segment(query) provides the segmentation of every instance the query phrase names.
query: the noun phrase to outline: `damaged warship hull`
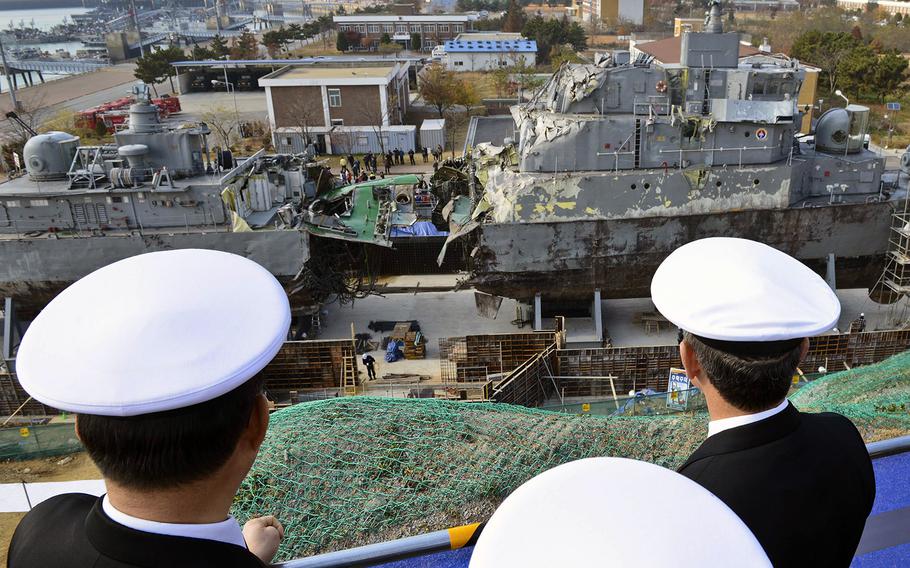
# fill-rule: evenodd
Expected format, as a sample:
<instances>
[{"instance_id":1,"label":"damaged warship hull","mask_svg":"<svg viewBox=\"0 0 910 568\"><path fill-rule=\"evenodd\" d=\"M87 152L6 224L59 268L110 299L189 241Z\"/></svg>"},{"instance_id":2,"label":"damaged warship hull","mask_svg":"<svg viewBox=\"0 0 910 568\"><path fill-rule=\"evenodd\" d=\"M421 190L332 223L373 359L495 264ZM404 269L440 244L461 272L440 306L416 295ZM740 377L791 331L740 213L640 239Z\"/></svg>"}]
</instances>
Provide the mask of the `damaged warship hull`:
<instances>
[{"instance_id":1,"label":"damaged warship hull","mask_svg":"<svg viewBox=\"0 0 910 568\"><path fill-rule=\"evenodd\" d=\"M471 284L481 291L527 302L539 295L548 306L589 303L597 289L603 298L647 297L653 272L673 250L693 240L721 236L746 238L766 243L797 258L822 275L834 267L837 287L875 287L886 265L894 208L906 200L910 166L910 151L902 157L901 171L886 171L884 157L867 149L869 108L853 104L829 110L816 120L811 137L798 132L808 107L797 102L808 68L784 56L759 55L739 57L740 35L721 31L719 6L714 3L705 33L684 33L680 38L680 63L659 63L644 54L632 61L600 54L592 64L564 64L530 100L511 108L511 117L475 117L465 146L472 149L462 165L452 163L433 179L439 185L457 186L444 213L450 227L449 241L465 239L471 252Z\"/></svg>"},{"instance_id":2,"label":"damaged warship hull","mask_svg":"<svg viewBox=\"0 0 910 568\"><path fill-rule=\"evenodd\" d=\"M873 286L882 273L893 207L886 202L791 209L734 211L726 213L643 218L521 224L487 224L479 234L471 285L490 294L530 301L538 292L548 303L575 304L590 302L592 289L599 288L604 298L649 297L651 279L658 266L673 250L690 241L713 236L734 236L764 242L797 258L822 275L826 273L829 254L836 253L835 261L837 286L849 288L865 288Z\"/></svg>"},{"instance_id":3,"label":"damaged warship hull","mask_svg":"<svg viewBox=\"0 0 910 568\"><path fill-rule=\"evenodd\" d=\"M70 284L95 270L113 262L139 254L164 250L194 248L217 250L241 255L262 265L287 286L301 270L309 257L308 236L304 231L203 232L194 234L154 234L118 236L15 239L0 240L0 258L5 259L0 265L0 297L15 297L20 310L39 310Z\"/></svg>"}]
</instances>

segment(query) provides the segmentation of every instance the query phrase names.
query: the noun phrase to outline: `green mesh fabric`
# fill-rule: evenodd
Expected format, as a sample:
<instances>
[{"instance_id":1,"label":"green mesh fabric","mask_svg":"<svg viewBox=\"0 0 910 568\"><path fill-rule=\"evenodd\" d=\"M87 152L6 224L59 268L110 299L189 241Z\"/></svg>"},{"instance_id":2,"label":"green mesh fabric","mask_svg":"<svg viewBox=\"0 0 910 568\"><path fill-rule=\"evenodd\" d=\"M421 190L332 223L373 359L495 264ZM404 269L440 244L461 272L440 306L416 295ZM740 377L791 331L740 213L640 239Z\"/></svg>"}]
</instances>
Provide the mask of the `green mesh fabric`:
<instances>
[{"instance_id":1,"label":"green mesh fabric","mask_svg":"<svg viewBox=\"0 0 910 568\"><path fill-rule=\"evenodd\" d=\"M644 460L671 468L680 465L705 437L707 417L704 413L648 417L576 416L506 405L362 397L350 397L295 405L273 414L269 432L256 463L237 496L233 512L241 521L264 514L275 514L287 528L278 559L288 559L407 536L487 519L501 500L530 477L559 464L590 456L618 456ZM836 410L856 421L868 441L910 433L910 414L906 411L910 390L910 354L904 354L874 366L828 376L800 390L792 399L800 409L810 411Z\"/></svg>"}]
</instances>

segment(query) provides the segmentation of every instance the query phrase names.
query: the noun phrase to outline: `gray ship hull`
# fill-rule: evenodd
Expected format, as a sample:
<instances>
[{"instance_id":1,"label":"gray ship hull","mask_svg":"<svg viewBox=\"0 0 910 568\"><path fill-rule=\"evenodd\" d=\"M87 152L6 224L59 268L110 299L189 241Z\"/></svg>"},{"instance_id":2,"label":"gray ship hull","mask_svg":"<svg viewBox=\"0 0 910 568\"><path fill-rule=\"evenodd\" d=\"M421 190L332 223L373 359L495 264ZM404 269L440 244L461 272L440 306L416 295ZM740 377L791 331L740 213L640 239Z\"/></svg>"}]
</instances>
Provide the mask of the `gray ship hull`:
<instances>
[{"instance_id":1,"label":"gray ship hull","mask_svg":"<svg viewBox=\"0 0 910 568\"><path fill-rule=\"evenodd\" d=\"M652 275L664 258L679 246L696 239L718 236L742 237L764 242L796 257L821 274L825 273L829 253L835 253L837 285L843 288L864 288L873 286L881 275L885 262L893 206L889 201L782 209L759 209L667 217L522 223L489 223L482 226L479 237L479 249L470 283L481 291L530 302L537 292L547 301L561 303L590 302L594 288L600 288L604 298L649 297Z\"/></svg>"},{"instance_id":2,"label":"gray ship hull","mask_svg":"<svg viewBox=\"0 0 910 568\"><path fill-rule=\"evenodd\" d=\"M98 268L128 257L149 252L174 249L195 248L219 250L238 254L259 263L284 282L290 281L301 269L309 257L308 236L303 231L287 230L282 231L228 232L206 232L182 234L160 234L50 238L6 239L0 241L0 297L15 297L21 309L40 309L65 287Z\"/></svg>"}]
</instances>

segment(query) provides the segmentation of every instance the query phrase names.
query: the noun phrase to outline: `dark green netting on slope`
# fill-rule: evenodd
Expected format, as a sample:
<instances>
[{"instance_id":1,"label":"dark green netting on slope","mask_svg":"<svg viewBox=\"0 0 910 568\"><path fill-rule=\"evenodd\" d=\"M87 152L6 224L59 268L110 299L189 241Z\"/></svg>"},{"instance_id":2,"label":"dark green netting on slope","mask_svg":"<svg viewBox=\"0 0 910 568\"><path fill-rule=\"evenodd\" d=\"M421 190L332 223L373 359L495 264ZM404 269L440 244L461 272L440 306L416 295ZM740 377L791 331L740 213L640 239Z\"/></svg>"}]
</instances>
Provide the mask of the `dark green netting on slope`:
<instances>
[{"instance_id":1,"label":"dark green netting on slope","mask_svg":"<svg viewBox=\"0 0 910 568\"><path fill-rule=\"evenodd\" d=\"M506 405L362 397L349 397L297 405L274 413L269 432L256 463L237 496L233 513L241 520L264 514L275 514L284 524L287 532L278 557L286 559L392 539L486 519L504 497L533 475L565 462L591 456L619 456L644 460L671 468L680 465L706 435L706 414L647 417L605 417L568 415ZM910 352L873 366L829 376L801 389L792 399L799 408L810 411L837 410L855 421L868 441L910 432ZM647 491L646 487L629 487L629 491Z\"/></svg>"}]
</instances>

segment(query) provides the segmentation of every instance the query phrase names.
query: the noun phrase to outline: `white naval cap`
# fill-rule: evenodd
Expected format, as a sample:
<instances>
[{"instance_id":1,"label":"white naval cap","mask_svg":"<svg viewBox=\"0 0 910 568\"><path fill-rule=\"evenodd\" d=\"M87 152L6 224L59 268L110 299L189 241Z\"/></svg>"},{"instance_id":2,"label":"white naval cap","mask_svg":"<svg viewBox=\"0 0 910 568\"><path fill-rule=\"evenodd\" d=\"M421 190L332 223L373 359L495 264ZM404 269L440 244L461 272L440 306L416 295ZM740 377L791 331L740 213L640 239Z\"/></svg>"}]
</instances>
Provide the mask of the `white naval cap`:
<instances>
[{"instance_id":1,"label":"white naval cap","mask_svg":"<svg viewBox=\"0 0 910 568\"><path fill-rule=\"evenodd\" d=\"M539 568L556 566L589 567L615 566L656 567L771 567L770 563L761 546L747 527L732 510L707 490L682 475L656 465L630 459L601 457L578 460L550 469L521 485L496 510L480 535L471 557L470 568ZM693 530L697 530L705 538L692 538Z\"/></svg>"},{"instance_id":2,"label":"white naval cap","mask_svg":"<svg viewBox=\"0 0 910 568\"><path fill-rule=\"evenodd\" d=\"M720 237L701 239L682 246L669 255L658 268L651 282L652 301L660 313L679 328L701 337L715 340L735 342L772 342L813 336L831 329L837 324L841 308L838 298L823 279L799 261L780 251L764 244L746 239Z\"/></svg>"},{"instance_id":3,"label":"white naval cap","mask_svg":"<svg viewBox=\"0 0 910 568\"><path fill-rule=\"evenodd\" d=\"M185 249L150 253L128 258L94 271L64 290L30 324L19 348L16 363L18 378L27 392L42 403L71 412L113 416L132 416L180 408L208 401L234 389L258 373L278 353L290 326L290 308L284 289L270 273L255 262L234 254L209 250Z\"/></svg>"}]
</instances>

